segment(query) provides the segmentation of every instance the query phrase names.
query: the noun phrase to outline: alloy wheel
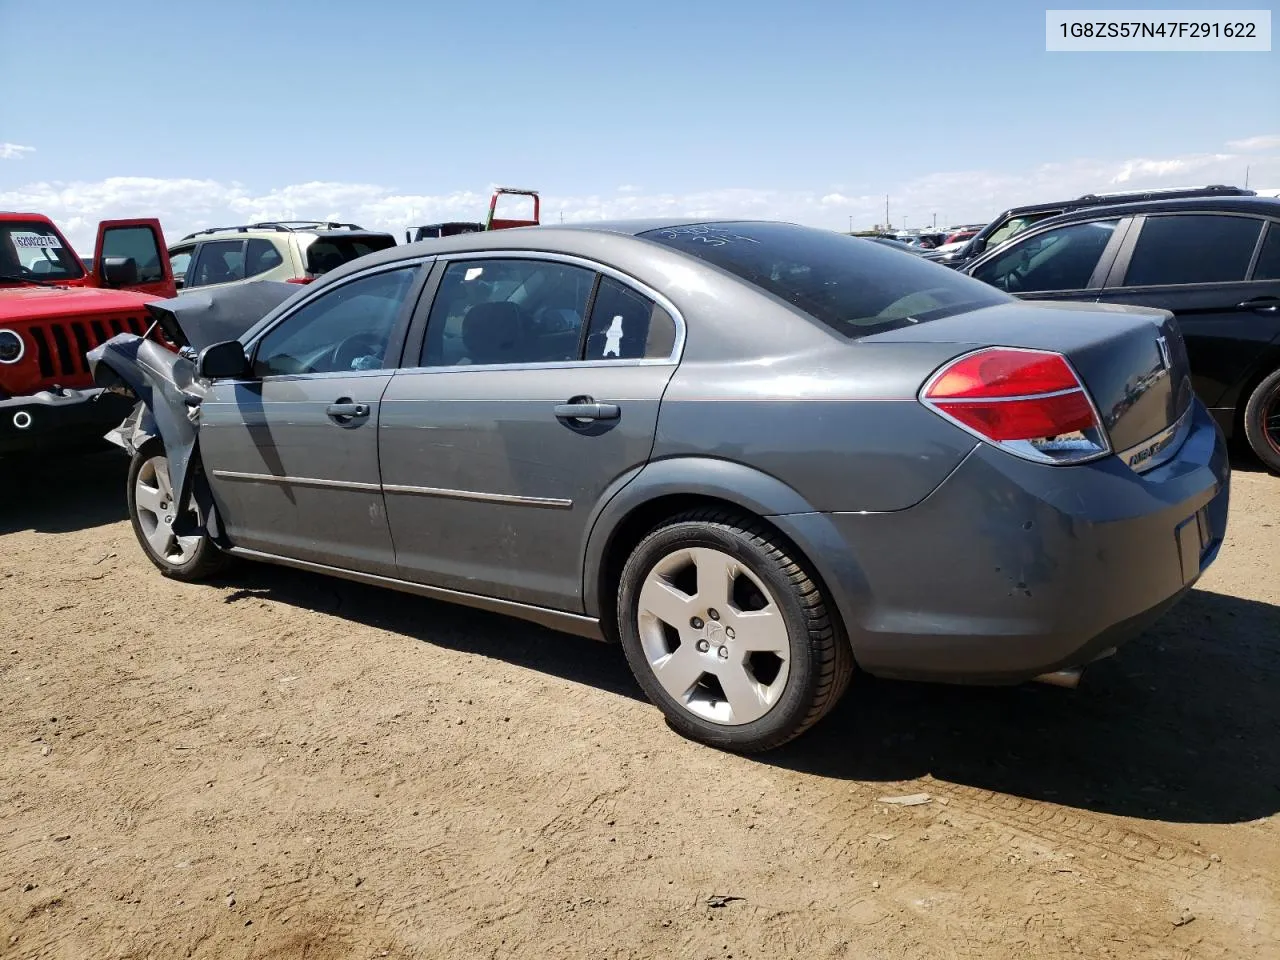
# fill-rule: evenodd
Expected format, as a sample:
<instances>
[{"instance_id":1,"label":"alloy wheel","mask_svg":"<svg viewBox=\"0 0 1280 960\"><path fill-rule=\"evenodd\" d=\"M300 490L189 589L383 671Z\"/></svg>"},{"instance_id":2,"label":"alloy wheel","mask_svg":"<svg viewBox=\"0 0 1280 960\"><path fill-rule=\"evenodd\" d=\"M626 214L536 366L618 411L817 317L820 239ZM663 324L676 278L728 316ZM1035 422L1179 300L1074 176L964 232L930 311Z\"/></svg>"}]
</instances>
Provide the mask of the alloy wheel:
<instances>
[{"instance_id":1,"label":"alloy wheel","mask_svg":"<svg viewBox=\"0 0 1280 960\"><path fill-rule=\"evenodd\" d=\"M153 456L144 462L137 475L134 491L134 500L140 527L153 554L168 564L179 566L189 561L194 555L201 541L200 535L176 536L172 530L177 512L166 456Z\"/></svg>"}]
</instances>

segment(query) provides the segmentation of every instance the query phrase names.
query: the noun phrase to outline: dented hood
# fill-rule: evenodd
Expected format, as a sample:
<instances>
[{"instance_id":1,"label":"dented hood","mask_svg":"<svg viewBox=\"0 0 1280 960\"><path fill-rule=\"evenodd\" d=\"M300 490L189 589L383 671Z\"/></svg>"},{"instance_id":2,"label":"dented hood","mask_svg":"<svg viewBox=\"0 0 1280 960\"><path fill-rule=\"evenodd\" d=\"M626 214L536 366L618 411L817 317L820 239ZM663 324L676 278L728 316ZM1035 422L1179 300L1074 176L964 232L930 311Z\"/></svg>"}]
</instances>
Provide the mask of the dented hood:
<instances>
[{"instance_id":1,"label":"dented hood","mask_svg":"<svg viewBox=\"0 0 1280 960\"><path fill-rule=\"evenodd\" d=\"M158 322L168 337L179 346L190 346L197 351L214 343L237 339L283 302L307 289L297 284L272 281L257 281L238 285L189 291L172 298L147 302L146 309Z\"/></svg>"}]
</instances>

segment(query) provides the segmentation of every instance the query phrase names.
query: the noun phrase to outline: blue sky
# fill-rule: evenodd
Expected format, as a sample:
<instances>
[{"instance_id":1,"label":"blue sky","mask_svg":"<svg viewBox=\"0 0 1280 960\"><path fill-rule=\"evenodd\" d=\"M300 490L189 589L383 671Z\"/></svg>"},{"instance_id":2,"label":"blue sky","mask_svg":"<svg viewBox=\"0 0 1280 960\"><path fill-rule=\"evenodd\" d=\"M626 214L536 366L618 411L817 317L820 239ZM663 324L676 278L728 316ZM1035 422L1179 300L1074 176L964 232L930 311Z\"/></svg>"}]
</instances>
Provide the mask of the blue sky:
<instances>
[{"instance_id":1,"label":"blue sky","mask_svg":"<svg viewBox=\"0 0 1280 960\"><path fill-rule=\"evenodd\" d=\"M238 216L358 216L390 226L449 216L480 218L488 188L497 183L537 187L547 198L544 220L651 212L775 216L841 228L882 219L884 193L896 197L893 220L981 220L1011 203L1097 189L1225 180L1280 187L1280 54L1121 54L1044 52L1044 4L923 0L907 3L650 0L644 4L495 0L479 4L416 2L162 2L33 4L0 0L0 60L12 82L28 70L44 79L10 86L0 113L0 206L35 205L79 225L99 216L159 212L168 232Z\"/></svg>"}]
</instances>

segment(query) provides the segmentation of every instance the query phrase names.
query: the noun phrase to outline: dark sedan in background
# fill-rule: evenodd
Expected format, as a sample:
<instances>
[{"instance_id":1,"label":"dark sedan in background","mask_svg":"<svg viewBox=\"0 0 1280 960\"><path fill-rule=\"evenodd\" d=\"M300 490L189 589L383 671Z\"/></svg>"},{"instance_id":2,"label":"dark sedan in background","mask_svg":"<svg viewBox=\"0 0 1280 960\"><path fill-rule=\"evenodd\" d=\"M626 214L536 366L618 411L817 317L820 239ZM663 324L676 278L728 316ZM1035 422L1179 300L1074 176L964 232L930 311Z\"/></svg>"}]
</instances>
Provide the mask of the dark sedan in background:
<instances>
[{"instance_id":1,"label":"dark sedan in background","mask_svg":"<svg viewBox=\"0 0 1280 960\"><path fill-rule=\"evenodd\" d=\"M1167 311L1032 305L954 271L861 239L780 223L643 222L476 233L398 247L348 264L265 310L244 309L235 340L171 331L184 356L124 334L91 354L100 383L144 399L118 437L133 456L127 497L140 547L167 576L196 580L231 556L273 562L500 611L580 634L619 640L642 688L681 734L743 752L778 746L817 722L840 698L855 666L876 675L1001 684L1047 675L1066 682L1177 601L1215 557L1225 529L1230 479L1221 432L1191 391L1183 340ZM238 314L210 307L224 336Z\"/></svg>"},{"instance_id":2,"label":"dark sedan in background","mask_svg":"<svg viewBox=\"0 0 1280 960\"><path fill-rule=\"evenodd\" d=\"M1212 196L1093 207L1041 221L1023 235L973 262L964 272L1016 296L1042 301L1143 305L1172 311L1186 343L1194 388L1229 436L1242 435L1256 454L1271 470L1280 474L1280 199L1249 196Z\"/></svg>"}]
</instances>

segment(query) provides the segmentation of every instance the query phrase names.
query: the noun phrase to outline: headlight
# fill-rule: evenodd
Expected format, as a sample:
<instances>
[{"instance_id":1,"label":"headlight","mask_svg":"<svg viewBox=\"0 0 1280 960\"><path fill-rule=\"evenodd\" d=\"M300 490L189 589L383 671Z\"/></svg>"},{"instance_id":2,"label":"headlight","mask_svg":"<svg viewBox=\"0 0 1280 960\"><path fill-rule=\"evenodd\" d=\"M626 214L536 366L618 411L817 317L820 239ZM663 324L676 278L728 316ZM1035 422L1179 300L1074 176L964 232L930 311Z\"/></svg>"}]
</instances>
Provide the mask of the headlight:
<instances>
[{"instance_id":1,"label":"headlight","mask_svg":"<svg viewBox=\"0 0 1280 960\"><path fill-rule=\"evenodd\" d=\"M0 363L9 364L17 363L25 355L25 344L22 338L15 332L8 330L0 330Z\"/></svg>"}]
</instances>

